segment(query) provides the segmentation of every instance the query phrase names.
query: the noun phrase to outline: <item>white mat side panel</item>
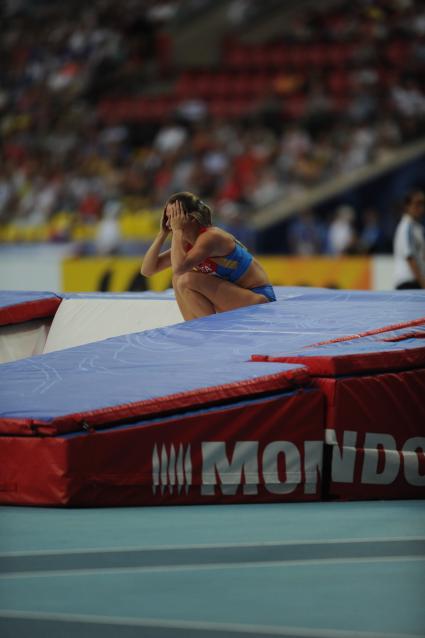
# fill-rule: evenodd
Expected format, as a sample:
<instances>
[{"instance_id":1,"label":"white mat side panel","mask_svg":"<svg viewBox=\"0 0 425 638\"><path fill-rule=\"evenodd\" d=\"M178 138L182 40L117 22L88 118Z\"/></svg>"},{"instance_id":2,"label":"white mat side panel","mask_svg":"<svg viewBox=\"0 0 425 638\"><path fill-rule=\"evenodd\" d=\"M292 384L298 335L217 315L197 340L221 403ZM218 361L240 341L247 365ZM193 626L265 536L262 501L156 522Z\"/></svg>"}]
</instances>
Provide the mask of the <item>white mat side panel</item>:
<instances>
[{"instance_id":1,"label":"white mat side panel","mask_svg":"<svg viewBox=\"0 0 425 638\"><path fill-rule=\"evenodd\" d=\"M63 300L54 318L43 352L46 353L97 341L116 336L133 333L174 324L184 321L175 300L142 300L114 299L110 300L96 299L68 299Z\"/></svg>"},{"instance_id":2,"label":"white mat side panel","mask_svg":"<svg viewBox=\"0 0 425 638\"><path fill-rule=\"evenodd\" d=\"M52 322L52 318L43 318L17 324L8 325L0 327L0 363L4 363L29 357L43 353L50 327Z\"/></svg>"}]
</instances>

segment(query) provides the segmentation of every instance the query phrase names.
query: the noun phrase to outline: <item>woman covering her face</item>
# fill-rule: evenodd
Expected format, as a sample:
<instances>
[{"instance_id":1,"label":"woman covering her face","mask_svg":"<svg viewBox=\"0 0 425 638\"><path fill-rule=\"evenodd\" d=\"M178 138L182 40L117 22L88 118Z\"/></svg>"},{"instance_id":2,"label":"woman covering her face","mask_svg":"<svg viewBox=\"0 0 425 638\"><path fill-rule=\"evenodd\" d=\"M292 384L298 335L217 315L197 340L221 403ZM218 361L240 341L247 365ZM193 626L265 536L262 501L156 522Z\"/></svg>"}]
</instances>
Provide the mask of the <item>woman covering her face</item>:
<instances>
[{"instance_id":1,"label":"woman covering her face","mask_svg":"<svg viewBox=\"0 0 425 638\"><path fill-rule=\"evenodd\" d=\"M275 301L274 291L263 268L247 249L234 237L229 233L212 225L210 208L194 194L187 192L180 192L171 196L166 203L161 221L159 233L145 255L141 271L144 276L150 276L171 266L173 274L173 285L178 305L185 320L196 318L251 305ZM171 248L161 252L161 248L171 232Z\"/></svg>"}]
</instances>

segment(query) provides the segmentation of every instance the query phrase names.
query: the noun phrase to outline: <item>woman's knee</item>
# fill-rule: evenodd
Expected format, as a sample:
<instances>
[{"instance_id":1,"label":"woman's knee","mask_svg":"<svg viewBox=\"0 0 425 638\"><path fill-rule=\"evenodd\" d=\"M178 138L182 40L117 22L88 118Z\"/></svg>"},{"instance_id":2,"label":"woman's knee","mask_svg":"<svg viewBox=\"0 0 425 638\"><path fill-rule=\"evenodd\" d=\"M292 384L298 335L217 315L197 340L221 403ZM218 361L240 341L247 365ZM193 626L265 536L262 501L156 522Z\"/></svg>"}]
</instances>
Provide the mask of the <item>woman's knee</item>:
<instances>
[{"instance_id":1,"label":"woman's knee","mask_svg":"<svg viewBox=\"0 0 425 638\"><path fill-rule=\"evenodd\" d=\"M195 273L189 271L178 275L174 275L172 280L174 289L176 289L181 292L188 289L192 289L195 287L196 277Z\"/></svg>"}]
</instances>

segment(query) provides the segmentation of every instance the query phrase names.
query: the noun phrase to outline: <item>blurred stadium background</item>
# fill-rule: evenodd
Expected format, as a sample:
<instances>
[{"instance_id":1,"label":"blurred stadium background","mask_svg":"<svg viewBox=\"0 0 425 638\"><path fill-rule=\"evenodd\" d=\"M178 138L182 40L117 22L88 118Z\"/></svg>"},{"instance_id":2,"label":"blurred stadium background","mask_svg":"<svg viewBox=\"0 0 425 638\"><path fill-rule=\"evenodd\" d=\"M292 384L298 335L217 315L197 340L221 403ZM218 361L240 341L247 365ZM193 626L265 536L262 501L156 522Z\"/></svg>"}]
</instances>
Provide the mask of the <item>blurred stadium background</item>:
<instances>
[{"instance_id":1,"label":"blurred stadium background","mask_svg":"<svg viewBox=\"0 0 425 638\"><path fill-rule=\"evenodd\" d=\"M215 222L236 234L261 258L274 284L384 289L392 288L392 239L404 194L412 187L425 188L425 6L418 0L142 0L94 0L91 4L76 0L6 0L0 4L1 37L0 100L0 288L64 291L167 289L171 273L163 273L147 281L139 273L142 256L158 227L162 203L174 191L192 190L208 201L216 212Z\"/></svg>"}]
</instances>

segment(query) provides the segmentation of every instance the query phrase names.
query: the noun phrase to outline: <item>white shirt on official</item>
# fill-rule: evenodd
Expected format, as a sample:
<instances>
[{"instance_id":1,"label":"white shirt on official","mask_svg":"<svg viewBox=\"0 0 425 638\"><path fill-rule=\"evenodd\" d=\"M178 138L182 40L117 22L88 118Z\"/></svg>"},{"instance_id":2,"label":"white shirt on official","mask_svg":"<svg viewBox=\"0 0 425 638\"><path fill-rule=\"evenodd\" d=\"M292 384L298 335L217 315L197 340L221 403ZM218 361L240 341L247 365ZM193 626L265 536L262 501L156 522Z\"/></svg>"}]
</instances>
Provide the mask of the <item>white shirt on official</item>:
<instances>
[{"instance_id":1,"label":"white shirt on official","mask_svg":"<svg viewBox=\"0 0 425 638\"><path fill-rule=\"evenodd\" d=\"M394 283L395 287L407 282L415 281L416 278L407 260L409 258L414 258L420 269L421 273L425 276L425 236L423 226L409 215L404 213L396 229L394 240Z\"/></svg>"}]
</instances>

